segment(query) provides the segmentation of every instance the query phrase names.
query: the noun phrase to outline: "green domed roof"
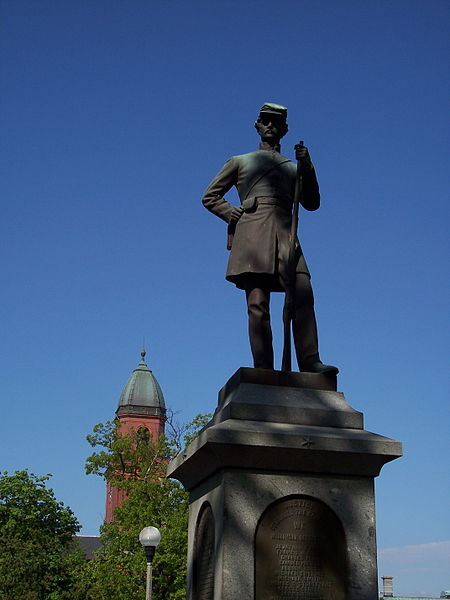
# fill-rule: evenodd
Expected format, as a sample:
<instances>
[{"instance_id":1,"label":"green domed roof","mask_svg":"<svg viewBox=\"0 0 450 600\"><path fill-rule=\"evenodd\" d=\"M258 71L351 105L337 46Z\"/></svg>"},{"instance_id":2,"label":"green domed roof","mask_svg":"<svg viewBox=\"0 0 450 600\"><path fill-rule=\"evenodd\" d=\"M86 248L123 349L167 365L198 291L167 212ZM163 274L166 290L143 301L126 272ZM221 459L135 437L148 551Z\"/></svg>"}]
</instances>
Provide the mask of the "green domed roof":
<instances>
[{"instance_id":1,"label":"green domed roof","mask_svg":"<svg viewBox=\"0 0 450 600\"><path fill-rule=\"evenodd\" d=\"M120 396L117 414L141 414L165 416L165 403L163 394L160 386L158 382L144 360L146 354L145 350L141 350L141 361L131 375Z\"/></svg>"}]
</instances>

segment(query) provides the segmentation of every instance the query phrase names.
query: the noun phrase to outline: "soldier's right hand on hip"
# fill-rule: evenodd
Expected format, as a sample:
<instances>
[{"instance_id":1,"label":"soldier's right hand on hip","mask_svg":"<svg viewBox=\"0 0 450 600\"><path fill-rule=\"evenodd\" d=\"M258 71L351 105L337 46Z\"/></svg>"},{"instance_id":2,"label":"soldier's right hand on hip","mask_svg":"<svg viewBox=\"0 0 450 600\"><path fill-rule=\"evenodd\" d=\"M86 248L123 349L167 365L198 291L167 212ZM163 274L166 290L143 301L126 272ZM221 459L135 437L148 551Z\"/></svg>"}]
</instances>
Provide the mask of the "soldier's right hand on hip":
<instances>
[{"instance_id":1,"label":"soldier's right hand on hip","mask_svg":"<svg viewBox=\"0 0 450 600\"><path fill-rule=\"evenodd\" d=\"M242 206L236 206L235 208L234 206L230 216L230 222L237 222L243 214L244 210Z\"/></svg>"}]
</instances>

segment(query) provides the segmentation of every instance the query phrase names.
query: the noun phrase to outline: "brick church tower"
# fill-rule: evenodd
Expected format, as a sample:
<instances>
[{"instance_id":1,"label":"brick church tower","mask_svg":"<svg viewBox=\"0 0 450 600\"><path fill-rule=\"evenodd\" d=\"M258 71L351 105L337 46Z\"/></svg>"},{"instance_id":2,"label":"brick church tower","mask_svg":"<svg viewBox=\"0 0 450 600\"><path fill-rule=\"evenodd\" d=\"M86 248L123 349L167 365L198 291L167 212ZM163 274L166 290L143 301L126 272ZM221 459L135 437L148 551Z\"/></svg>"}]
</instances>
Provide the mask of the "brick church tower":
<instances>
[{"instance_id":1,"label":"brick church tower","mask_svg":"<svg viewBox=\"0 0 450 600\"><path fill-rule=\"evenodd\" d=\"M119 421L119 432L126 433L132 429L136 431L143 427L149 432L151 439L156 440L164 431L164 425L166 417L166 409L163 395L160 385L145 362L146 351L141 350L141 361L131 375L121 394L116 412L116 417ZM107 483L106 509L105 522L113 521L115 507L120 506L126 496L125 492L114 487Z\"/></svg>"}]
</instances>

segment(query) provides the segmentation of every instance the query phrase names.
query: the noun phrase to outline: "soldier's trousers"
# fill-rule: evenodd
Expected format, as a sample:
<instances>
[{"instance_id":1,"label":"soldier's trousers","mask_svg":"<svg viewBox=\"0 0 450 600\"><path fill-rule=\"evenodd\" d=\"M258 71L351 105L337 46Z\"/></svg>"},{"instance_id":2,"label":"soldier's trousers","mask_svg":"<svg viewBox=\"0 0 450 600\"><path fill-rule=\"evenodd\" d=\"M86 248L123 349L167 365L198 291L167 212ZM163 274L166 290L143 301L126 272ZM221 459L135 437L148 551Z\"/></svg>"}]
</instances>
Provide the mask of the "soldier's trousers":
<instances>
[{"instance_id":1,"label":"soldier's trousers","mask_svg":"<svg viewBox=\"0 0 450 600\"><path fill-rule=\"evenodd\" d=\"M274 369L274 357L270 319L270 290L265 287L263 282L253 281L245 288L248 313L249 339L255 368L261 368ZM314 308L314 298L309 275L302 273L296 273L295 308L293 320L293 336L298 365L300 370L307 370L307 366L319 360L317 327Z\"/></svg>"}]
</instances>

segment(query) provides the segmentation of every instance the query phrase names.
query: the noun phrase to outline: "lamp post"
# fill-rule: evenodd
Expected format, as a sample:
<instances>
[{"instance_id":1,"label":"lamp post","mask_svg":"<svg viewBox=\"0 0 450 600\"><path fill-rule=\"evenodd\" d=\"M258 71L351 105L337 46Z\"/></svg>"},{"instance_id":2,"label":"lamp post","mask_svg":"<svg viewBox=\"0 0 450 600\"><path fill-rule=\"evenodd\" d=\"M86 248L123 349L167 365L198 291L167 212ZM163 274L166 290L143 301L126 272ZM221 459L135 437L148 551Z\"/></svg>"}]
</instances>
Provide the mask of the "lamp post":
<instances>
[{"instance_id":1,"label":"lamp post","mask_svg":"<svg viewBox=\"0 0 450 600\"><path fill-rule=\"evenodd\" d=\"M146 596L146 600L152 600L152 562L156 547L159 544L161 537L159 530L155 527L149 526L142 529L139 535L139 541L143 546L145 551L147 562Z\"/></svg>"}]
</instances>

